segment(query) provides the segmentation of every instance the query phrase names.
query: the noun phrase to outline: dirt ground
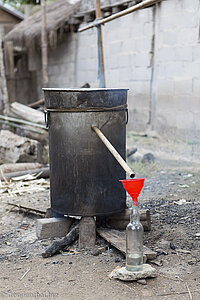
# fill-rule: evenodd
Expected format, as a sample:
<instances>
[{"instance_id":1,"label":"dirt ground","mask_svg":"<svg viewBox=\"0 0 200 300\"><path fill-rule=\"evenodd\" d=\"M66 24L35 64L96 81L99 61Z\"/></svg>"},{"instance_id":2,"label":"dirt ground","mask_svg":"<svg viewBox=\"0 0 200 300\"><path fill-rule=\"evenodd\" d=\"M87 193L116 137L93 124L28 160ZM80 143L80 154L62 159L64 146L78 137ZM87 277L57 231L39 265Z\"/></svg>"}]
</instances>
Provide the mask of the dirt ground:
<instances>
[{"instance_id":1,"label":"dirt ground","mask_svg":"<svg viewBox=\"0 0 200 300\"><path fill-rule=\"evenodd\" d=\"M89 250L80 251L75 243L68 252L64 252L50 258L42 259L41 252L53 241L49 239L40 241L36 239L35 228L35 220L41 216L25 213L4 203L4 195L0 199L0 299L41 299L39 298L82 300L121 299L173 299L200 299L200 257L199 253L200 237L200 146L190 141L181 142L165 140L158 137L139 136L129 132L127 140L128 148L137 147L138 151L128 159L129 164L133 167L138 177L145 176L145 185L140 197L140 208L150 208L152 224L152 231L144 234L144 244L157 253L157 258L149 263L157 270L157 278L147 279L145 285L137 282L124 282L114 279L110 280L108 274L117 266L125 266L125 260L122 254L98 237L97 242L97 247L104 247L104 251L97 256L93 256ZM25 194L17 197L37 199L39 208L40 202L49 201L49 190L29 195ZM141 163L142 156L148 153L154 154L155 161Z\"/></svg>"}]
</instances>

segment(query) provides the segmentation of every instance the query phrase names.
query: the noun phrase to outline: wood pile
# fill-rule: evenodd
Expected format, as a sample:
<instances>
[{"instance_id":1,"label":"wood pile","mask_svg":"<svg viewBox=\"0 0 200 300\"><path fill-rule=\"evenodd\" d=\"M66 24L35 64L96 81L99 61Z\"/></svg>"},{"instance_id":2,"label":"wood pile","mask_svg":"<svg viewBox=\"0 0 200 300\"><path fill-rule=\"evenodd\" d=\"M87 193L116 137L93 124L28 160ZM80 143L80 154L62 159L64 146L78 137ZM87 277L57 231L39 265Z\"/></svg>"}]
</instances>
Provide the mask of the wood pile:
<instances>
[{"instance_id":1,"label":"wood pile","mask_svg":"<svg viewBox=\"0 0 200 300\"><path fill-rule=\"evenodd\" d=\"M28 175L30 174L22 176L16 177L15 177L8 181L0 181L0 197L3 196L7 195L11 196L28 194L32 194L36 192L40 192L49 189L49 181L48 181L43 178L37 179L37 175Z\"/></svg>"}]
</instances>

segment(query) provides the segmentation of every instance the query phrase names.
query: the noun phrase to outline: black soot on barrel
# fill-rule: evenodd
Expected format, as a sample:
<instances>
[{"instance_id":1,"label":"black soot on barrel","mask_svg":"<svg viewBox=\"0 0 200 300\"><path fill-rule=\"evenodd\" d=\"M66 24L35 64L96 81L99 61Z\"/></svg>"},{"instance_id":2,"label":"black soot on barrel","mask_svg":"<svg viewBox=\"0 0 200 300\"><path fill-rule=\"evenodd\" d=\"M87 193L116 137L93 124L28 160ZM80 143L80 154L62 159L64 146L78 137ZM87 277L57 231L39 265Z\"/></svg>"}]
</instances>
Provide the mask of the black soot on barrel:
<instances>
[{"instance_id":1,"label":"black soot on barrel","mask_svg":"<svg viewBox=\"0 0 200 300\"><path fill-rule=\"evenodd\" d=\"M127 101L127 89L46 89L44 91L47 120L49 131L50 178L51 209L55 212L61 214L81 216L110 215L122 211L126 208L126 198L125 191L119 180L125 178L125 172L96 134L92 129L92 125L97 126L108 139L124 159L126 158L126 139Z\"/></svg>"}]
</instances>

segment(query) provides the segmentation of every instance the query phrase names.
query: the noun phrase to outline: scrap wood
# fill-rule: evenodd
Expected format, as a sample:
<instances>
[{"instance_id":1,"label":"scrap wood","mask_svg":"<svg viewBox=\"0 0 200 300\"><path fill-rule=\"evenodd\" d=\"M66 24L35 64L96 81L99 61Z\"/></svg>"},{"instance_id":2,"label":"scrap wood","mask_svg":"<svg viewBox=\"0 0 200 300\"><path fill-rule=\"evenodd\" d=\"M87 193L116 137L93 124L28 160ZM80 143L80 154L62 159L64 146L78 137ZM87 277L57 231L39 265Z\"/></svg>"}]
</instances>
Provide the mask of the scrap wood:
<instances>
[{"instance_id":1,"label":"scrap wood","mask_svg":"<svg viewBox=\"0 0 200 300\"><path fill-rule=\"evenodd\" d=\"M110 228L116 229L119 230L125 230L127 225L128 224L130 219L131 209L127 208L129 209L125 209L123 212L108 216L106 221ZM150 210L148 209L142 209L144 210L140 210L140 221L142 224L145 232L146 231L150 231L151 229L151 221Z\"/></svg>"},{"instance_id":2,"label":"scrap wood","mask_svg":"<svg viewBox=\"0 0 200 300\"><path fill-rule=\"evenodd\" d=\"M0 165L0 169L4 174L7 173L23 171L28 170L36 169L40 168L45 167L43 164L37 163L7 163Z\"/></svg>"},{"instance_id":3,"label":"scrap wood","mask_svg":"<svg viewBox=\"0 0 200 300\"><path fill-rule=\"evenodd\" d=\"M9 115L12 117L16 117L24 119L24 120L36 123L43 124L44 126L44 113L42 112L17 102L14 102L10 104L10 111Z\"/></svg>"},{"instance_id":4,"label":"scrap wood","mask_svg":"<svg viewBox=\"0 0 200 300\"><path fill-rule=\"evenodd\" d=\"M189 295L190 299L193 299L191 292L188 286L187 282L186 281L186 285Z\"/></svg>"},{"instance_id":5,"label":"scrap wood","mask_svg":"<svg viewBox=\"0 0 200 300\"><path fill-rule=\"evenodd\" d=\"M22 276L20 279L20 281L26 276L31 269L30 267Z\"/></svg>"},{"instance_id":6,"label":"scrap wood","mask_svg":"<svg viewBox=\"0 0 200 300\"><path fill-rule=\"evenodd\" d=\"M69 231L69 232L63 239L54 241L42 254L43 259L44 258L47 258L52 256L59 252L59 251L64 249L64 248L69 246L78 238L79 232L79 224L76 224L73 228L73 229Z\"/></svg>"},{"instance_id":7,"label":"scrap wood","mask_svg":"<svg viewBox=\"0 0 200 300\"><path fill-rule=\"evenodd\" d=\"M121 231L110 229L97 229L97 233L108 242L117 249L124 255L126 255L126 235L125 231ZM147 260L151 260L155 258L156 258L156 252L155 252L148 248L144 246L143 245L144 254L147 258Z\"/></svg>"},{"instance_id":8,"label":"scrap wood","mask_svg":"<svg viewBox=\"0 0 200 300\"><path fill-rule=\"evenodd\" d=\"M175 295L188 294L188 291L181 291L179 292L173 292L161 294L157 294L156 296L171 296ZM200 289L198 290L193 290L189 292L191 293L200 293Z\"/></svg>"},{"instance_id":9,"label":"scrap wood","mask_svg":"<svg viewBox=\"0 0 200 300\"><path fill-rule=\"evenodd\" d=\"M46 212L38 209L27 207L23 206L19 204L11 203L7 202L5 203L14 207L16 207L20 209L25 211L25 212L29 211L27 212L33 212L39 214L43 216L45 216Z\"/></svg>"},{"instance_id":10,"label":"scrap wood","mask_svg":"<svg viewBox=\"0 0 200 300\"><path fill-rule=\"evenodd\" d=\"M26 176L18 178L14 178L9 181L5 182L1 181L0 184L0 196L3 195L5 196L6 192L7 193L11 196L15 195L16 194L33 193L33 191L43 191L47 189L49 189L49 182L46 180L42 178L38 179L35 176L31 175L26 175Z\"/></svg>"},{"instance_id":11,"label":"scrap wood","mask_svg":"<svg viewBox=\"0 0 200 300\"><path fill-rule=\"evenodd\" d=\"M28 175L32 175L36 177L34 178L49 178L49 168L48 166L46 167L34 169L25 170L16 172L6 173L2 174L2 171L0 177L1 180L10 179L21 176ZM1 172L1 168L0 170Z\"/></svg>"}]
</instances>

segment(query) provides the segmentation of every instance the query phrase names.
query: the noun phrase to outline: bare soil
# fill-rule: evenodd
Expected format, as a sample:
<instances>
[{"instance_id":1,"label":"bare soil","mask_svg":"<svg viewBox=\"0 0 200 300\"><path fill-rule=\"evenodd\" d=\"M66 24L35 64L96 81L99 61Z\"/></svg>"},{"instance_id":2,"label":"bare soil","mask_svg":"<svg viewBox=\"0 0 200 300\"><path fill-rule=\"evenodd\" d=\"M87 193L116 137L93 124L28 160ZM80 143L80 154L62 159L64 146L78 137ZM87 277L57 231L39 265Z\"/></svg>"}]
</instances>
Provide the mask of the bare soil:
<instances>
[{"instance_id":1,"label":"bare soil","mask_svg":"<svg viewBox=\"0 0 200 300\"><path fill-rule=\"evenodd\" d=\"M127 142L129 147L137 147L138 151L127 160L135 171L138 177L146 177L145 185L140 197L140 207L149 208L151 212L152 230L144 235L144 244L157 253L157 258L149 263L157 269L157 277L153 279L147 279L146 286L134 281L129 283L108 278L109 273L117 266L125 266L125 259L122 254L98 237L96 246L103 249L102 253L97 256L93 256L90 250L79 250L76 243L67 251L50 258L42 258L41 253L54 239L49 239L40 241L36 239L35 228L35 222L40 216L20 212L18 208L14 208L3 203L3 198L0 199L0 299L40 299L40 298L81 300L96 299L159 299L200 299L200 257L199 253L200 239L200 154L199 145L191 142L167 141L160 138L138 136L129 132ZM49 200L49 190L29 195L23 195L19 197L38 199L38 208L41 202ZM155 157L155 162L141 163L141 157L147 153L152 153ZM127 204L130 205L130 199L127 197Z\"/></svg>"}]
</instances>

